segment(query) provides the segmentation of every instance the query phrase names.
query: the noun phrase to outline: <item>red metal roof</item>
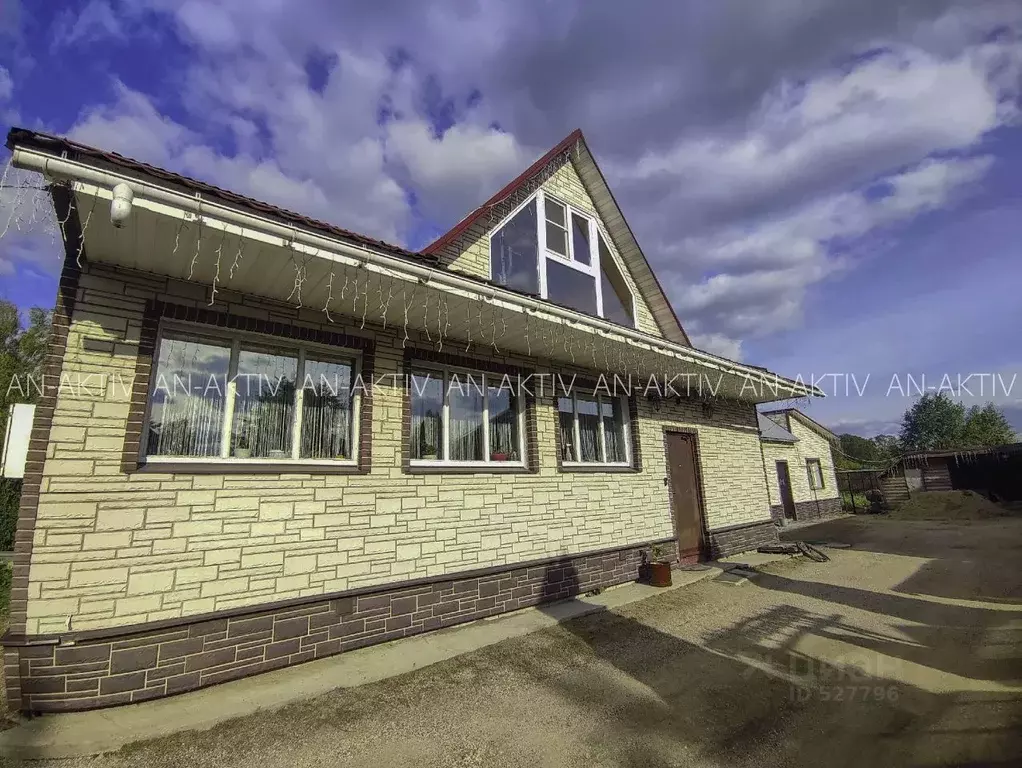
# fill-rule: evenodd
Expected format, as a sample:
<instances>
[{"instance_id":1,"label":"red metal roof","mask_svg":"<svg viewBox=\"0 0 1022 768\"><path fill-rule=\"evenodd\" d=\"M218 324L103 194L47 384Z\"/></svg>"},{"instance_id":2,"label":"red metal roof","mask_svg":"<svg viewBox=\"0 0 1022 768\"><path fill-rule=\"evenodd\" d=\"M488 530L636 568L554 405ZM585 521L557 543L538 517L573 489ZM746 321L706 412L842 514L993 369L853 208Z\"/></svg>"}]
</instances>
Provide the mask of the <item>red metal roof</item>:
<instances>
[{"instance_id":1,"label":"red metal roof","mask_svg":"<svg viewBox=\"0 0 1022 768\"><path fill-rule=\"evenodd\" d=\"M566 149L573 145L576 141L583 138L582 129L576 129L489 199L471 212L450 230L421 250L425 254L435 255L445 246L449 244L470 227L493 205L516 191L544 168L549 162Z\"/></svg>"}]
</instances>

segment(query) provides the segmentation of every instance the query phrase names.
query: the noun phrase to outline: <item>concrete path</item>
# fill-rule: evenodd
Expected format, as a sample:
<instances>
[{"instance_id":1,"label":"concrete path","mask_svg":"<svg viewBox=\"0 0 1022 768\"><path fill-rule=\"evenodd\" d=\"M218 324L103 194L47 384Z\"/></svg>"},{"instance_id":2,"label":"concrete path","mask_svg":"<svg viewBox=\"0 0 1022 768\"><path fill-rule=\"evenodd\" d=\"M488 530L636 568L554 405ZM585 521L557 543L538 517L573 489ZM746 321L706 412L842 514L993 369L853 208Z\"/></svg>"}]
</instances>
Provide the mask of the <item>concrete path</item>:
<instances>
[{"instance_id":1,"label":"concrete path","mask_svg":"<svg viewBox=\"0 0 1022 768\"><path fill-rule=\"evenodd\" d=\"M0 755L17 759L54 759L112 752L133 742L161 737L187 730L205 730L232 719L283 706L337 689L354 687L401 675L515 637L522 636L580 616L613 609L722 574L720 567L709 566L701 570L673 570L673 586L664 590L633 583L607 589L600 594L523 610L432 633L407 638L164 699L95 711L43 716L24 721L10 730L0 731Z\"/></svg>"}]
</instances>

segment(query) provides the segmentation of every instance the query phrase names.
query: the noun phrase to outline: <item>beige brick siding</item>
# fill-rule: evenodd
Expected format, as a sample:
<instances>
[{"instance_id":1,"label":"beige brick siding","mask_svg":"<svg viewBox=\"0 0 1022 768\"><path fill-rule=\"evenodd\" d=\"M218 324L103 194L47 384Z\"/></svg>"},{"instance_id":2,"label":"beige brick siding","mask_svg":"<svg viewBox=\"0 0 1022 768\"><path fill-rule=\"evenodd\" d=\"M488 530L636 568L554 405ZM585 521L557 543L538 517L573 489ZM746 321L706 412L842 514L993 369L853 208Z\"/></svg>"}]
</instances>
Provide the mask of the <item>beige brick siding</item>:
<instances>
[{"instance_id":1,"label":"beige brick siding","mask_svg":"<svg viewBox=\"0 0 1022 768\"><path fill-rule=\"evenodd\" d=\"M770 442L762 442L771 505L780 505L781 501L777 484L776 461L788 461L790 479L795 503L833 498L839 496L830 443L817 432L805 426L793 418L789 418L789 429L800 441L794 444L785 444ZM819 459L824 480L824 488L819 490L810 490L806 465L806 460L811 458Z\"/></svg>"},{"instance_id":2,"label":"beige brick siding","mask_svg":"<svg viewBox=\"0 0 1022 768\"><path fill-rule=\"evenodd\" d=\"M206 305L193 285L88 266L82 277L64 361L64 380L78 383L59 392L43 477L29 578L28 634L40 634L121 626L554 556L632 544L673 535L667 498L663 427L672 425L697 429L707 517L711 528L768 518L768 500L753 406L722 403L708 421L697 404L664 402L660 411L639 397L639 423L643 471L629 474L571 474L557 471L555 452L556 413L549 398L536 406L541 467L537 474L407 475L401 469L401 426L405 395L399 387L378 389L374 399L371 473L364 475L327 475L296 471L270 475L122 474L121 453L145 300L158 297L175 303ZM289 323L317 326L323 314L264 303L221 289L214 310L256 314ZM403 352L397 335L377 331L376 373L400 372ZM86 338L112 341L113 352L87 351ZM339 319L332 329L358 334Z\"/></svg>"},{"instance_id":3,"label":"beige brick siding","mask_svg":"<svg viewBox=\"0 0 1022 768\"><path fill-rule=\"evenodd\" d=\"M593 216L629 288L636 297L638 329L658 337L664 336L655 321L646 301L640 293L632 276L625 266L572 162L566 162L541 186L545 191L558 198ZM445 250L443 256L450 269L486 279L490 278L489 236L491 228L500 221L490 222L489 216L484 216Z\"/></svg>"}]
</instances>

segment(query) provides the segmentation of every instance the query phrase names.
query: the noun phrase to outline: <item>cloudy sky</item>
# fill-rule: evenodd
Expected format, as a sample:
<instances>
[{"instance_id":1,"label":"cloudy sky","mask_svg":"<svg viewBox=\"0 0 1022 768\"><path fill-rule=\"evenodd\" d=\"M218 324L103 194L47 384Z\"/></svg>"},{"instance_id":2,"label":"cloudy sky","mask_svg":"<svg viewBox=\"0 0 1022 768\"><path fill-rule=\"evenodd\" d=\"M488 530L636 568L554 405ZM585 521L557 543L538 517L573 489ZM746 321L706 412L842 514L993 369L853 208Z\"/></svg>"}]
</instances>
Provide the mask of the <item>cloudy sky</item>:
<instances>
[{"instance_id":1,"label":"cloudy sky","mask_svg":"<svg viewBox=\"0 0 1022 768\"><path fill-rule=\"evenodd\" d=\"M918 390L970 375L964 400L1002 402L1022 428L1022 121L1022 3L871 0L812 0L648 2L344 2L328 0L88 0L46 3L4 0L0 4L0 121L60 133L413 248L425 245L577 126L582 128L642 246L697 346L794 376L821 377L832 397L810 404L810 414L835 428L869 434L892 427ZM58 256L53 244L0 239L0 292L24 306L53 303Z\"/></svg>"}]
</instances>

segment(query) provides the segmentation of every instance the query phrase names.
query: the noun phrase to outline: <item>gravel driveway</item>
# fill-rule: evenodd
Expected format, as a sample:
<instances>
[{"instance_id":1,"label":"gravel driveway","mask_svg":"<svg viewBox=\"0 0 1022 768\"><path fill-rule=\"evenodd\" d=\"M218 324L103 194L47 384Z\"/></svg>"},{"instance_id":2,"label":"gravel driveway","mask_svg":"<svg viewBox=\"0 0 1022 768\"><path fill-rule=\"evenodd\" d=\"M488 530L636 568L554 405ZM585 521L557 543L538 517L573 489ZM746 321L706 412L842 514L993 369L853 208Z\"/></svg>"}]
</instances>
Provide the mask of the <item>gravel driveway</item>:
<instances>
[{"instance_id":1,"label":"gravel driveway","mask_svg":"<svg viewBox=\"0 0 1022 768\"><path fill-rule=\"evenodd\" d=\"M287 708L234 721L207 732L186 734L140 745L100 758L44 763L55 768L131 766L443 766L792 766L992 764L1016 765L1022 749L1022 519L951 525L855 518L799 530L800 538L846 541L854 548L830 550L832 563L818 564L798 559L763 565L758 576L739 587L708 580L608 613L591 616L364 688L343 690Z\"/></svg>"}]
</instances>

